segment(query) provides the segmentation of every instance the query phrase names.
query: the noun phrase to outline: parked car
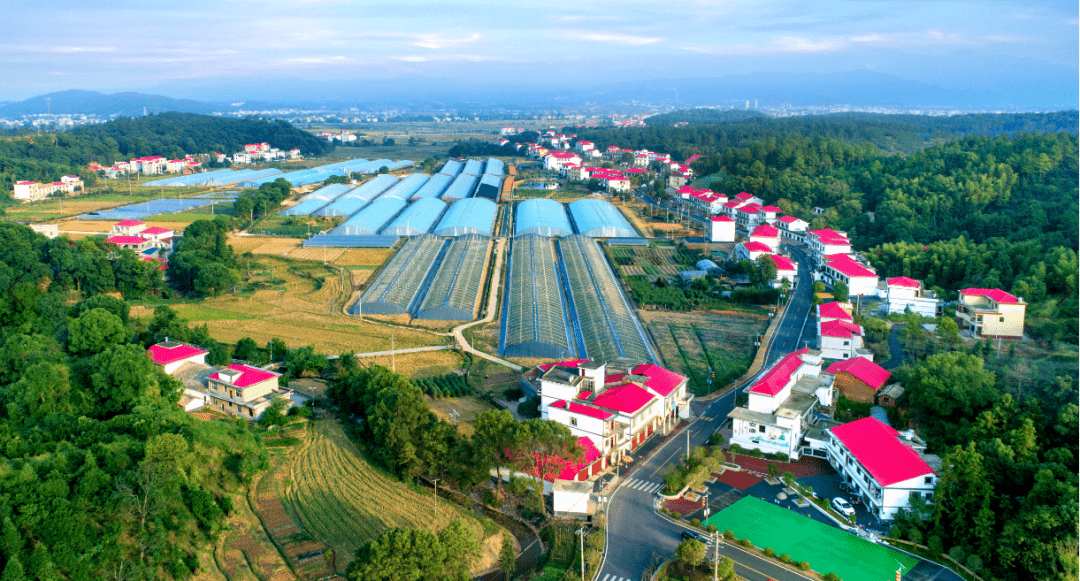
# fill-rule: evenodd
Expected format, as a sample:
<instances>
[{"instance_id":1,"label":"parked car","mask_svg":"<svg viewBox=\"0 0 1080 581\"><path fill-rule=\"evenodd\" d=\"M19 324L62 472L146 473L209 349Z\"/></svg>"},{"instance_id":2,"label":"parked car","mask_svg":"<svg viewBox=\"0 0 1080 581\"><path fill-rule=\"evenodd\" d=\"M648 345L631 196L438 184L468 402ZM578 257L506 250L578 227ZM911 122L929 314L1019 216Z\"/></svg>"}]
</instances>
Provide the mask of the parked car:
<instances>
[{"instance_id":1,"label":"parked car","mask_svg":"<svg viewBox=\"0 0 1080 581\"><path fill-rule=\"evenodd\" d=\"M682 531L681 535L682 539L687 540L696 540L703 543L708 543L707 537L703 534L696 531L686 529Z\"/></svg>"},{"instance_id":2,"label":"parked car","mask_svg":"<svg viewBox=\"0 0 1080 581\"><path fill-rule=\"evenodd\" d=\"M855 517L855 510L848 501L840 497L835 497L832 501L831 505L834 510L848 517Z\"/></svg>"}]
</instances>

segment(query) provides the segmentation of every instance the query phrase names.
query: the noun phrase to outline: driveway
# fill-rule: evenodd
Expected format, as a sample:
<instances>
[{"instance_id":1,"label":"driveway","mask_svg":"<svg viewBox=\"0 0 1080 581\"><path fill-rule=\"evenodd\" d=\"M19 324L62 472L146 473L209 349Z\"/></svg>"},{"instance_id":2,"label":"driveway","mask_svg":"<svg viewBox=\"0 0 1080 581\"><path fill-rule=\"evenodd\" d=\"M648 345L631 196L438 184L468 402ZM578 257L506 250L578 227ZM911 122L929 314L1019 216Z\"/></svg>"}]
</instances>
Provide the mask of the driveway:
<instances>
[{"instance_id":1,"label":"driveway","mask_svg":"<svg viewBox=\"0 0 1080 581\"><path fill-rule=\"evenodd\" d=\"M903 330L905 325L901 324L894 324L891 329L888 340L891 358L890 360L881 364L884 369L891 370L897 368L903 363L904 357L903 346L899 339L899 333Z\"/></svg>"}]
</instances>

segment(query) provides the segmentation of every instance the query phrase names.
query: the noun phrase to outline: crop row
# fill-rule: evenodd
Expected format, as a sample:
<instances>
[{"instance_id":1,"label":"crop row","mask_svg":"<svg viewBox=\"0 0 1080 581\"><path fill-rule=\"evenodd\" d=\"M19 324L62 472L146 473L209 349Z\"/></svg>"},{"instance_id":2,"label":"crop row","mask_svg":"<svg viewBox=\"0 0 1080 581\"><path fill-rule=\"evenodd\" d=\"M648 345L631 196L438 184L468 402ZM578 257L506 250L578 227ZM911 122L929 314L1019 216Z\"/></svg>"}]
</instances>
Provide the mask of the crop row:
<instances>
[{"instance_id":1,"label":"crop row","mask_svg":"<svg viewBox=\"0 0 1080 581\"><path fill-rule=\"evenodd\" d=\"M469 395L475 392L468 383L466 378L462 375L448 374L447 375L417 380L414 382L425 394L437 399L444 397L459 397Z\"/></svg>"}]
</instances>

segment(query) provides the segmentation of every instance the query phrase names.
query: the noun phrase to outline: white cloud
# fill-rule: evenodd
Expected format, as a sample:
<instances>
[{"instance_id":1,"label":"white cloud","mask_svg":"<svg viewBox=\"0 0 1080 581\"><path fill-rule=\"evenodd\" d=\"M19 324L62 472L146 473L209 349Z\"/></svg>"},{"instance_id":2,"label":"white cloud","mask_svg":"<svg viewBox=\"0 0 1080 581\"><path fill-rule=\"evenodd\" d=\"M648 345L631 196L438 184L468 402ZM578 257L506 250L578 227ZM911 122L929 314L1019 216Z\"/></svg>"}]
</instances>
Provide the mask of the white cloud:
<instances>
[{"instance_id":1,"label":"white cloud","mask_svg":"<svg viewBox=\"0 0 1080 581\"><path fill-rule=\"evenodd\" d=\"M345 62L346 57L342 56L334 56L332 57L296 57L287 59L287 62L302 64L324 64Z\"/></svg>"},{"instance_id":2,"label":"white cloud","mask_svg":"<svg viewBox=\"0 0 1080 581\"><path fill-rule=\"evenodd\" d=\"M596 42L600 42L636 46L654 44L663 40L661 37L653 37L614 33L569 32L564 34L565 37L575 39Z\"/></svg>"},{"instance_id":3,"label":"white cloud","mask_svg":"<svg viewBox=\"0 0 1080 581\"><path fill-rule=\"evenodd\" d=\"M388 58L394 61L415 63L438 62L510 62L513 60L505 57L487 55L465 54L431 54L427 55L408 55L392 56Z\"/></svg>"},{"instance_id":4,"label":"white cloud","mask_svg":"<svg viewBox=\"0 0 1080 581\"><path fill-rule=\"evenodd\" d=\"M683 46L682 50L704 54L734 55L799 54L833 52L843 49L847 46L847 42L839 38L830 38L818 40L813 40L803 37L784 36L773 38L771 42L764 44L744 44L720 46L721 45Z\"/></svg>"},{"instance_id":5,"label":"white cloud","mask_svg":"<svg viewBox=\"0 0 1080 581\"><path fill-rule=\"evenodd\" d=\"M451 37L435 34L417 35L415 41L411 43L415 46L435 50L440 50L448 48L455 48L473 43L481 39L480 33L475 33L467 37Z\"/></svg>"}]
</instances>

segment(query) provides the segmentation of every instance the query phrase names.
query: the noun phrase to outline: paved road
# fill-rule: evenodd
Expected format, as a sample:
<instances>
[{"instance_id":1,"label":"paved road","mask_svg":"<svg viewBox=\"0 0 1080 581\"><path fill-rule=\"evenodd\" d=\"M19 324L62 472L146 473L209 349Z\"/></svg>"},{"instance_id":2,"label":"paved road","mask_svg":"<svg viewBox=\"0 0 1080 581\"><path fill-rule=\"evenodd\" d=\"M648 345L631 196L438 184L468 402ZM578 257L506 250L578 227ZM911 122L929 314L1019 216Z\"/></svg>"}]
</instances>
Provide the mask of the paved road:
<instances>
[{"instance_id":1,"label":"paved road","mask_svg":"<svg viewBox=\"0 0 1080 581\"><path fill-rule=\"evenodd\" d=\"M733 409L735 396L755 381L755 377L722 397L695 406L695 412L699 417L643 460L627 474L609 500L606 555L596 581L639 581L654 555L667 557L674 554L682 527L654 513L655 492L663 481L663 472L668 465L678 462L689 446L701 446L726 420L727 414ZM766 360L771 362L791 351L799 343L810 307L811 282L807 259L799 248L788 247L800 265L800 283L792 294L791 302L780 323ZM720 553L737 561L737 573L752 581L762 581L770 577L782 581L804 581L805 577L779 566L775 562L722 543Z\"/></svg>"},{"instance_id":2,"label":"paved road","mask_svg":"<svg viewBox=\"0 0 1080 581\"><path fill-rule=\"evenodd\" d=\"M809 266L810 261L803 249L786 243L783 247L788 250L799 266L798 275L798 285L793 291L781 325L777 329L771 349L766 359L767 367L783 356L804 346L804 341L813 345L816 331L808 327L811 323L808 316L812 307L812 271Z\"/></svg>"},{"instance_id":3,"label":"paved road","mask_svg":"<svg viewBox=\"0 0 1080 581\"><path fill-rule=\"evenodd\" d=\"M904 328L904 324L894 324L891 329L890 334L888 339L891 359L881 365L884 369L891 370L897 368L903 363L904 357L903 346L899 339L899 334Z\"/></svg>"}]
</instances>

